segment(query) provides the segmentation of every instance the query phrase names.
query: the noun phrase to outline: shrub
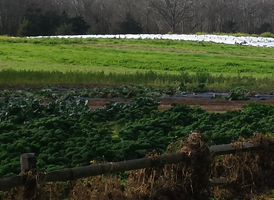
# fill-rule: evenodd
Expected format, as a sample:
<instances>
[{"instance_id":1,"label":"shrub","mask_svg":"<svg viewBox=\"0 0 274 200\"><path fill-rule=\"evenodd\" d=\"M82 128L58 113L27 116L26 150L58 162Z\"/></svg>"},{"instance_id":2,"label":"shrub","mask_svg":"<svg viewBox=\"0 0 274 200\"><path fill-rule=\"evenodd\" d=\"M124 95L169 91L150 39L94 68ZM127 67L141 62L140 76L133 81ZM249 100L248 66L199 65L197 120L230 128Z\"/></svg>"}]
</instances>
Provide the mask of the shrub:
<instances>
[{"instance_id":1,"label":"shrub","mask_svg":"<svg viewBox=\"0 0 274 200\"><path fill-rule=\"evenodd\" d=\"M270 32L265 32L259 35L262 37L269 37L274 38L274 34Z\"/></svg>"},{"instance_id":2,"label":"shrub","mask_svg":"<svg viewBox=\"0 0 274 200\"><path fill-rule=\"evenodd\" d=\"M249 98L248 96L249 92L248 90L238 87L237 88L231 89L227 98L227 99L232 100L248 100Z\"/></svg>"}]
</instances>

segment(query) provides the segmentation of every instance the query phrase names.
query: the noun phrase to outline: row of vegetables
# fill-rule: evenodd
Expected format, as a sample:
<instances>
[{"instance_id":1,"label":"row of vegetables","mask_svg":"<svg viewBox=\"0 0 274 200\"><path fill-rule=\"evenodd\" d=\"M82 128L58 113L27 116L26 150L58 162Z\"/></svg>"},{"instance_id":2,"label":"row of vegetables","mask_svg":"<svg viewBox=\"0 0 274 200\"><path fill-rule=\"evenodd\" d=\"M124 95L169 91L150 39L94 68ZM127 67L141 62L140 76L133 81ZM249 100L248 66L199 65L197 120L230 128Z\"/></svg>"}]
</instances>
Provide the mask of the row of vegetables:
<instances>
[{"instance_id":1,"label":"row of vegetables","mask_svg":"<svg viewBox=\"0 0 274 200\"><path fill-rule=\"evenodd\" d=\"M241 137L247 138L258 132L270 135L274 134L274 107L270 105L250 104L244 107L242 111L228 111L224 113L213 113L207 112L198 107L191 108L185 105L173 104L171 108L166 110L158 110L159 102L156 98L142 97L133 98L129 103L110 102L102 108L93 110L89 109L87 100L83 100L80 95L64 92L59 92L48 90L7 91L1 92L0 107L0 177L9 176L20 173L20 167L19 158L21 154L31 152L37 154L37 165L40 171L50 171L70 167L84 166L96 161L118 161L139 158L154 150L159 153L164 153L168 145L173 142L184 139L191 131L203 133L208 139L209 144L219 144L228 143Z\"/></svg>"}]
</instances>

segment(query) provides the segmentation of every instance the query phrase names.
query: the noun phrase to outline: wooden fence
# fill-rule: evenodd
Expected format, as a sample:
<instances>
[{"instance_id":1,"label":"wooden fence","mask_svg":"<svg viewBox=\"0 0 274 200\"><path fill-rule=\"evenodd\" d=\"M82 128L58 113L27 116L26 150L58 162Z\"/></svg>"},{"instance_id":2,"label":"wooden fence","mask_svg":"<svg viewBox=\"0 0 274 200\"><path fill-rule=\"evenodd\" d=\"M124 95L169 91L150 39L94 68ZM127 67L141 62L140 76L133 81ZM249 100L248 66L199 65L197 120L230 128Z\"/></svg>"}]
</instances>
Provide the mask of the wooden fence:
<instances>
[{"instance_id":1,"label":"wooden fence","mask_svg":"<svg viewBox=\"0 0 274 200\"><path fill-rule=\"evenodd\" d=\"M34 153L29 153L21 155L20 159L21 169L22 175L15 176L3 178L0 179L0 190L3 191L8 190L15 187L21 186L25 186L27 192L26 196L32 196L31 192L35 189L37 182L40 183L61 181L65 182L70 180L74 180L86 177L105 174L114 173L133 170L152 167L161 166L168 164L175 164L183 161L186 154L185 152L180 153L165 154L158 156L155 158L144 158L125 161L119 162L111 162L93 165L82 167L62 169L62 170L53 171L46 173L39 173L39 180L28 181L32 179L26 175L26 172L36 170L36 158ZM237 151L242 151L240 152L256 150L259 149L254 144L247 142L243 142L240 146L236 149L230 144L220 145L216 145L209 147L212 156L229 154L233 154ZM216 184L218 181L216 179Z\"/></svg>"}]
</instances>

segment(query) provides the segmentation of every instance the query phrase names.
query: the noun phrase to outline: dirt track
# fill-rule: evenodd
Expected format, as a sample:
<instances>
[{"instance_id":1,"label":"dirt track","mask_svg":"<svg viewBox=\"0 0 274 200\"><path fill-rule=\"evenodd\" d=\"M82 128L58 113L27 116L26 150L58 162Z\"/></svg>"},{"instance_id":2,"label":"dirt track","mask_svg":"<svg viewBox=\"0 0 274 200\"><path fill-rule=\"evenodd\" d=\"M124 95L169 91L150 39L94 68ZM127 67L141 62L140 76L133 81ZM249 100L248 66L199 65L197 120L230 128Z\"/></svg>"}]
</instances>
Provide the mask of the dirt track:
<instances>
[{"instance_id":1,"label":"dirt track","mask_svg":"<svg viewBox=\"0 0 274 200\"><path fill-rule=\"evenodd\" d=\"M274 99L261 100L255 101L248 100L244 101L231 101L222 99L202 100L194 100L168 99L163 99L161 102L160 109L164 109L170 107L171 102L172 103L176 103L188 105L192 106L199 105L202 109L215 112L223 112L229 110L238 110L242 109L242 106L251 103L256 103L269 104L274 105Z\"/></svg>"},{"instance_id":2,"label":"dirt track","mask_svg":"<svg viewBox=\"0 0 274 200\"><path fill-rule=\"evenodd\" d=\"M251 103L256 103L269 104L274 105L274 98L262 100L255 100L235 101L231 101L223 99L201 99L193 100L174 98L162 98L160 99L161 103L158 109L166 109L170 107L172 103L175 103L188 105L192 106L199 105L202 109L215 112L223 112L229 110L238 110L242 109L242 106ZM91 100L90 101L89 106L91 109L95 109L103 106L107 103L111 101L110 99L93 99Z\"/></svg>"}]
</instances>

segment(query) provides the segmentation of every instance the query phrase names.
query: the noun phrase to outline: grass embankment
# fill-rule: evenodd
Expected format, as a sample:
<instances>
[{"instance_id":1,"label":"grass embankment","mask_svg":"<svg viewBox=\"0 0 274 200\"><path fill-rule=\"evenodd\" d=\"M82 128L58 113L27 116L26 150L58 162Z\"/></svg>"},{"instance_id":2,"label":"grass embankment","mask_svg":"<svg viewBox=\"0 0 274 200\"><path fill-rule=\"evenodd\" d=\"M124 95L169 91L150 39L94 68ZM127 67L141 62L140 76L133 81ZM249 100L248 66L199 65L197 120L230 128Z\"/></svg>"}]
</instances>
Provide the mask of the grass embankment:
<instances>
[{"instance_id":1,"label":"grass embankment","mask_svg":"<svg viewBox=\"0 0 274 200\"><path fill-rule=\"evenodd\" d=\"M182 82L186 84L196 84L203 82L211 89L227 89L234 87L236 78L238 86L245 86L255 90L272 90L268 85L273 85L274 49L270 48L244 46L240 45L234 45L218 44L206 42L198 42L163 40L146 40L140 39L136 40L124 39L69 39L47 38L34 39L1 37L0 42L1 46L0 55L1 62L0 67L1 85L9 86L26 85L93 85L136 84L159 85L174 85Z\"/></svg>"}]
</instances>

